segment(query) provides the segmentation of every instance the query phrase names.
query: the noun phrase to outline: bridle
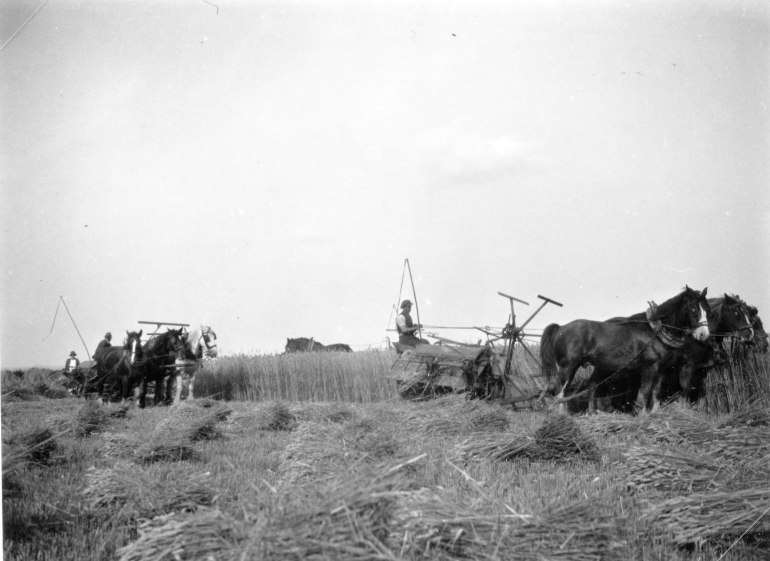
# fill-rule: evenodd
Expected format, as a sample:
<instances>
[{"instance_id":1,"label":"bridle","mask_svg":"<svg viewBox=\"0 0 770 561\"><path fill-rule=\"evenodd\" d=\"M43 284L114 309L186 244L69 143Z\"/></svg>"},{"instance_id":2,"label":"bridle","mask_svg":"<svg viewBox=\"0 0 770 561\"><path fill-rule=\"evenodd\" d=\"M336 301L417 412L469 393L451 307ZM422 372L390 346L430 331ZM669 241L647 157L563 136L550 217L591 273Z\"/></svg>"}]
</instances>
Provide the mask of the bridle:
<instances>
[{"instance_id":1,"label":"bridle","mask_svg":"<svg viewBox=\"0 0 770 561\"><path fill-rule=\"evenodd\" d=\"M195 344L195 348L200 350L201 355L212 356L218 349L216 339L216 333L208 326L201 326L200 332L197 340ZM196 359L199 352L196 349ZM203 344L200 344L202 340ZM205 346L205 352L203 349Z\"/></svg>"}]
</instances>

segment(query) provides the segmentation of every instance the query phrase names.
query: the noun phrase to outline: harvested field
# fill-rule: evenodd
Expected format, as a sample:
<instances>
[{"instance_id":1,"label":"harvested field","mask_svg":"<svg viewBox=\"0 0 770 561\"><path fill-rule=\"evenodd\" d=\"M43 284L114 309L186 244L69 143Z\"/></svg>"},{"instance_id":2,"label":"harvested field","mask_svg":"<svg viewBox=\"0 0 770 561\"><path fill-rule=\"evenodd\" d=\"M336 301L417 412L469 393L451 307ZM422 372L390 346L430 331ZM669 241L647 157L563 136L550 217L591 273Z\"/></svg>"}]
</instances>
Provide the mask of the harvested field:
<instances>
[{"instance_id":1,"label":"harvested field","mask_svg":"<svg viewBox=\"0 0 770 561\"><path fill-rule=\"evenodd\" d=\"M745 561L767 558L768 456L768 408L755 401L722 416L676 405L642 417L602 414L580 417L529 411L517 412L452 396L431 402L412 403L394 399L363 401L297 401L285 396L262 402L204 400L142 410L92 404L79 400L38 400L3 404L4 470L4 555L12 559L231 559L254 558L277 559L561 559L716 560L730 547L727 559ZM35 457L16 448L47 441L39 436L54 436Z\"/></svg>"}]
</instances>

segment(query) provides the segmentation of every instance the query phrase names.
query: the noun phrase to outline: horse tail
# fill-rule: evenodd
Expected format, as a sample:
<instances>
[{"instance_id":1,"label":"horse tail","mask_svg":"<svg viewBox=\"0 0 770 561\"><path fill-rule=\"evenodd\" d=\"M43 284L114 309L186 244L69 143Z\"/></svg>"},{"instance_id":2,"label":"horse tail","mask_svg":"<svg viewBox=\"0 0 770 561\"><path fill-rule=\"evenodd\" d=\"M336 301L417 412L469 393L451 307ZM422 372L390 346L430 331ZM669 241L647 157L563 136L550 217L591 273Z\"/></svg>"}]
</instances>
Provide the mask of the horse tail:
<instances>
[{"instance_id":1,"label":"horse tail","mask_svg":"<svg viewBox=\"0 0 770 561\"><path fill-rule=\"evenodd\" d=\"M555 378L557 371L556 359L554 349L554 340L556 335L560 328L560 325L554 323L547 326L543 332L541 340L540 351L540 356L543 372L549 382Z\"/></svg>"}]
</instances>

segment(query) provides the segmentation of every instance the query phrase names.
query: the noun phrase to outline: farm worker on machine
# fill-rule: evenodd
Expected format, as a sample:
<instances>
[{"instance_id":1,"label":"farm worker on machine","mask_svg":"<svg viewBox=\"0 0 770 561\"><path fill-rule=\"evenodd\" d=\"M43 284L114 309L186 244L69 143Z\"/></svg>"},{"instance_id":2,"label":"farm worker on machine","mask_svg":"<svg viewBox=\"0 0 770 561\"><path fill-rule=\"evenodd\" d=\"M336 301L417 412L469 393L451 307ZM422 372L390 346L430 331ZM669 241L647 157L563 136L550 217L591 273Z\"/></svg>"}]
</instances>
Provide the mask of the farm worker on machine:
<instances>
[{"instance_id":1,"label":"farm worker on machine","mask_svg":"<svg viewBox=\"0 0 770 561\"><path fill-rule=\"evenodd\" d=\"M65 363L65 371L70 372L74 371L80 363L79 359L76 358L76 352L72 351L69 357Z\"/></svg>"},{"instance_id":2,"label":"farm worker on machine","mask_svg":"<svg viewBox=\"0 0 770 561\"><path fill-rule=\"evenodd\" d=\"M94 359L97 359L97 356L101 353L102 349L111 347L111 340L112 336L110 332L107 332L104 337L103 341L100 341L97 347L93 356Z\"/></svg>"},{"instance_id":3,"label":"farm worker on machine","mask_svg":"<svg viewBox=\"0 0 770 561\"><path fill-rule=\"evenodd\" d=\"M415 332L423 326L420 324L414 324L410 314L412 303L407 299L401 303L402 313L396 318L396 326L399 337L399 343L411 347L415 347L419 344L431 344L427 340L416 337Z\"/></svg>"}]
</instances>

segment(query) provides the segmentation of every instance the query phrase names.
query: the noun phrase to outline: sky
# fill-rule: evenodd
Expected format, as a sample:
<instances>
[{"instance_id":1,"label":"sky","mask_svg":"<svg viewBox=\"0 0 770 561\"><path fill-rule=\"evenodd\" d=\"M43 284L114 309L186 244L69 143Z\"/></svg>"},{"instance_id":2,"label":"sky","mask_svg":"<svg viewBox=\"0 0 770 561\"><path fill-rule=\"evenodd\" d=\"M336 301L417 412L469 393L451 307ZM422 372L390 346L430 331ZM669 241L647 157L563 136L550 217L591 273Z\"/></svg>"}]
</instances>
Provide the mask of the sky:
<instances>
[{"instance_id":1,"label":"sky","mask_svg":"<svg viewBox=\"0 0 770 561\"><path fill-rule=\"evenodd\" d=\"M501 326L511 309L498 290L530 303L514 307L519 324L538 308L540 294L564 304L546 306L531 322L534 335L549 323L630 315L676 295L684 286L739 295L769 321L770 205L770 6L762 1L568 1L461 2L154 0L6 0L0 6L0 358L2 368L61 367L72 349L84 360L108 330L118 343L126 331L150 328L137 322L209 323L217 333L221 355L281 353L288 337L312 337L324 344L347 343L357 350L384 346L399 298L415 300L422 324L445 327ZM459 341L475 341L484 334L473 330L427 328L428 332ZM407 258L415 284L401 280Z\"/></svg>"}]
</instances>

